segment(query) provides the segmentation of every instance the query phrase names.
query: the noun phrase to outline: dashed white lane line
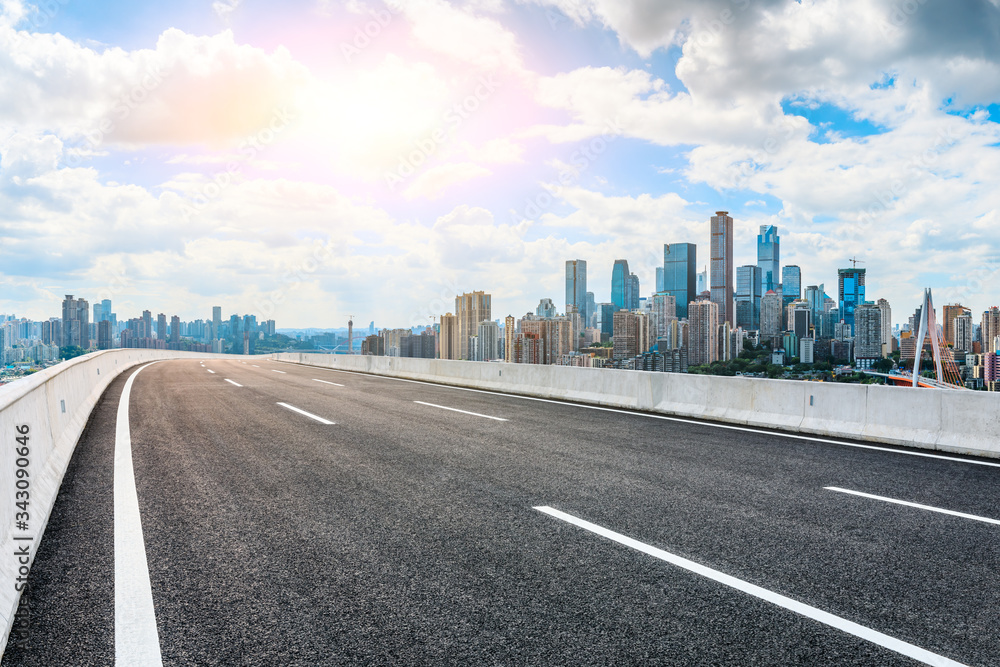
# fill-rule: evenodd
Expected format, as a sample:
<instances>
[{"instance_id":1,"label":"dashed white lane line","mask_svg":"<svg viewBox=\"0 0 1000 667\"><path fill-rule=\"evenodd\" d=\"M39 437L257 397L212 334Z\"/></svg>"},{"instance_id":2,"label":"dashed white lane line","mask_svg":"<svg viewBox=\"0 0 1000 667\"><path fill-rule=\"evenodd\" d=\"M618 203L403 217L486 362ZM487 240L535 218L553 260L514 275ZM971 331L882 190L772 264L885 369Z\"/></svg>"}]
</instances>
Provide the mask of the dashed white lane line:
<instances>
[{"instance_id":1,"label":"dashed white lane line","mask_svg":"<svg viewBox=\"0 0 1000 667\"><path fill-rule=\"evenodd\" d=\"M326 425L333 425L336 423L323 418L283 402L279 402L276 404L287 409L303 415Z\"/></svg>"},{"instance_id":2,"label":"dashed white lane line","mask_svg":"<svg viewBox=\"0 0 1000 667\"><path fill-rule=\"evenodd\" d=\"M344 387L345 385L327 381L318 379L314 379L314 381L326 384L340 387Z\"/></svg>"},{"instance_id":3,"label":"dashed white lane line","mask_svg":"<svg viewBox=\"0 0 1000 667\"><path fill-rule=\"evenodd\" d=\"M842 441L793 433L767 430L744 426L737 426L728 424L618 409L572 402L455 386L423 381L328 368L316 367L326 371L418 384L445 389L487 394L498 397L541 402L587 409L694 425L798 440L885 452L894 454L941 460L974 465L1000 468L1000 462L993 462L961 458L950 456ZM296 362L275 362L291 364Z\"/></svg>"},{"instance_id":4,"label":"dashed white lane line","mask_svg":"<svg viewBox=\"0 0 1000 667\"><path fill-rule=\"evenodd\" d=\"M731 576L676 555L638 541L621 534L547 506L539 506L534 509L628 547L647 554L690 572L694 573L814 620L929 665L944 667L965 667L958 662L811 606Z\"/></svg>"},{"instance_id":5,"label":"dashed white lane line","mask_svg":"<svg viewBox=\"0 0 1000 667\"><path fill-rule=\"evenodd\" d=\"M238 387L241 387L244 386L232 380L227 378L225 381L234 385Z\"/></svg>"},{"instance_id":6,"label":"dashed white lane line","mask_svg":"<svg viewBox=\"0 0 1000 667\"><path fill-rule=\"evenodd\" d=\"M252 366L256 368L260 368L261 367L255 364L251 364Z\"/></svg>"},{"instance_id":7,"label":"dashed white lane line","mask_svg":"<svg viewBox=\"0 0 1000 667\"><path fill-rule=\"evenodd\" d=\"M506 419L482 414L439 405L420 401L414 401L414 403L460 413L480 417L498 421L509 421Z\"/></svg>"},{"instance_id":8,"label":"dashed white lane line","mask_svg":"<svg viewBox=\"0 0 1000 667\"><path fill-rule=\"evenodd\" d=\"M273 369L271 369L273 373L274 372L284 374L286 374L286 372Z\"/></svg>"},{"instance_id":9,"label":"dashed white lane line","mask_svg":"<svg viewBox=\"0 0 1000 667\"><path fill-rule=\"evenodd\" d=\"M116 665L162 665L159 641L138 503L132 459L129 418L129 402L131 389L137 374L152 364L147 364L134 371L126 382L121 396L117 415L114 466L114 500L115 624L114 628Z\"/></svg>"},{"instance_id":10,"label":"dashed white lane line","mask_svg":"<svg viewBox=\"0 0 1000 667\"><path fill-rule=\"evenodd\" d=\"M968 519L992 524L996 525L1000 525L1000 520L992 519L975 515L964 513L906 501L835 487L823 487L827 490L881 501L944 514Z\"/></svg>"},{"instance_id":11,"label":"dashed white lane line","mask_svg":"<svg viewBox=\"0 0 1000 667\"><path fill-rule=\"evenodd\" d=\"M215 374L215 371L211 370L212 369L207 369L209 373Z\"/></svg>"}]
</instances>

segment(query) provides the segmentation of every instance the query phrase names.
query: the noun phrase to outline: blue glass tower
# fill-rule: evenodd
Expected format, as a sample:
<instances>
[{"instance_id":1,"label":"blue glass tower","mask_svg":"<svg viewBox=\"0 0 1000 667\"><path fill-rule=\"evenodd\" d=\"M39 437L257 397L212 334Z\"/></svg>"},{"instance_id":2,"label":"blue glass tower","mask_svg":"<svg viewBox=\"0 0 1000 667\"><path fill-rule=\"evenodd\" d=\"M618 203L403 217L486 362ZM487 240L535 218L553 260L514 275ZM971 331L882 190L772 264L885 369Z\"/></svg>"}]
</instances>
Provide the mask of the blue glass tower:
<instances>
[{"instance_id":1,"label":"blue glass tower","mask_svg":"<svg viewBox=\"0 0 1000 667\"><path fill-rule=\"evenodd\" d=\"M566 265L566 282L565 287L567 314L570 306L575 306L581 317L582 322L586 323L589 319L586 296L587 292L587 265L585 260L567 260Z\"/></svg>"},{"instance_id":2,"label":"blue glass tower","mask_svg":"<svg viewBox=\"0 0 1000 667\"><path fill-rule=\"evenodd\" d=\"M851 331L854 332L854 312L856 307L865 302L865 269L853 268L849 269L839 269L839 297L838 302L840 319L851 326Z\"/></svg>"},{"instance_id":3,"label":"blue glass tower","mask_svg":"<svg viewBox=\"0 0 1000 667\"><path fill-rule=\"evenodd\" d=\"M631 295L631 274L629 270L627 260L621 259L615 261L613 268L611 291L611 300L617 310L626 309L631 309L630 299Z\"/></svg>"},{"instance_id":4,"label":"blue glass tower","mask_svg":"<svg viewBox=\"0 0 1000 667\"><path fill-rule=\"evenodd\" d=\"M663 291L676 298L676 316L680 319L688 318L688 304L696 299L697 293L696 288L697 274L696 245L688 243L664 244L664 266Z\"/></svg>"},{"instance_id":5,"label":"blue glass tower","mask_svg":"<svg viewBox=\"0 0 1000 667\"><path fill-rule=\"evenodd\" d=\"M757 265L761 268L762 288L765 293L771 290L777 292L780 278L780 239L775 225L762 225L757 239L758 253Z\"/></svg>"},{"instance_id":6,"label":"blue glass tower","mask_svg":"<svg viewBox=\"0 0 1000 667\"><path fill-rule=\"evenodd\" d=\"M786 305L802 297L801 268L796 265L788 265L781 268L782 280L782 288L783 300Z\"/></svg>"}]
</instances>

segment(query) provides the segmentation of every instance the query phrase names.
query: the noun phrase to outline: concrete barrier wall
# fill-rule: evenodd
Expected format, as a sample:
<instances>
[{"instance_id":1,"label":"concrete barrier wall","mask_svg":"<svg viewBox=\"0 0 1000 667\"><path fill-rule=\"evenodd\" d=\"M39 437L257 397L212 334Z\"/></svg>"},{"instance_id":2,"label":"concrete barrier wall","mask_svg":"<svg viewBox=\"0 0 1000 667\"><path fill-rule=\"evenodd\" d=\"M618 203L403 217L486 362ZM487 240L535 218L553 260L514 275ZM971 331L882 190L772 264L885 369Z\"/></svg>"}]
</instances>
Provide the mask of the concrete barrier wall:
<instances>
[{"instance_id":1,"label":"concrete barrier wall","mask_svg":"<svg viewBox=\"0 0 1000 667\"><path fill-rule=\"evenodd\" d=\"M630 409L825 436L847 438L989 457L1000 458L1000 394L938 389L760 379L516 364L464 362L458 361L297 353L273 355L276 360L530 396Z\"/></svg>"},{"instance_id":2,"label":"concrete barrier wall","mask_svg":"<svg viewBox=\"0 0 1000 667\"><path fill-rule=\"evenodd\" d=\"M12 383L0 387L0 545L0 632L0 657L4 651L20 598L24 575L32 562L71 456L96 403L112 380L127 369L146 361L182 358L211 358L217 355L157 350L126 349L95 352L60 364ZM18 479L28 480L27 531L18 530L15 523L22 509L15 506ZM18 467L17 427L28 427L26 465ZM26 548L29 555L23 564L15 554ZM27 477L17 478L17 470L26 470Z\"/></svg>"}]
</instances>

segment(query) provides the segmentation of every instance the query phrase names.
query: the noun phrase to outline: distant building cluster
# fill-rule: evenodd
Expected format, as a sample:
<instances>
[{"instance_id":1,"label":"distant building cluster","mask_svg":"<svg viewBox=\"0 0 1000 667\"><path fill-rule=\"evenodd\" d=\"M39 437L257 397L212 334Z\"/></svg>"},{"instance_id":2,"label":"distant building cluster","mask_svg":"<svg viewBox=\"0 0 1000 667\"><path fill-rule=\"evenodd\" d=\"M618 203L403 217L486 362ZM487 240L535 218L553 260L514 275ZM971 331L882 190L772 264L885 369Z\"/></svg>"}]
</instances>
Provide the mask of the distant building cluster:
<instances>
[{"instance_id":1,"label":"distant building cluster","mask_svg":"<svg viewBox=\"0 0 1000 667\"><path fill-rule=\"evenodd\" d=\"M868 373L877 368L898 373L894 360L912 360L916 353L920 310L901 327L893 327L891 306L886 299L870 300L866 290L867 271L855 260L837 272L835 298L828 294L825 283L805 284L801 267L781 264L781 240L777 226L765 225L758 230L756 263L737 265L734 254L734 219L724 210L710 217L710 255L706 271L698 272L697 244L689 242L664 243L662 266L656 266L656 287L644 298L638 278L625 258L613 261L609 302L597 302L588 285L587 260L575 259L565 261L565 297L563 310L550 298L542 298L534 312L493 320L490 293L473 292L456 296L454 311L441 315L439 323L424 330L386 330L368 336L362 348L363 353L408 357L616 368L677 373L735 359L746 348L769 347L773 364L849 364ZM956 383L995 391L998 381L996 354L1000 351L1000 311L993 307L975 323L971 311L958 303L943 307L940 328L941 351ZM929 334L922 342L922 362L931 359Z\"/></svg>"},{"instance_id":2,"label":"distant building cluster","mask_svg":"<svg viewBox=\"0 0 1000 667\"><path fill-rule=\"evenodd\" d=\"M91 305L85 298L66 295L62 303L61 316L39 322L0 313L0 361L3 365L18 364L44 364L57 361L69 350L80 352L120 348L168 349L206 352L253 353L259 340L276 334L274 319L259 323L254 315L233 315L223 321L221 306L214 306L211 320L181 321L177 314L169 317L161 312L154 317L150 310L144 310L139 317L120 320L107 299Z\"/></svg>"}]
</instances>

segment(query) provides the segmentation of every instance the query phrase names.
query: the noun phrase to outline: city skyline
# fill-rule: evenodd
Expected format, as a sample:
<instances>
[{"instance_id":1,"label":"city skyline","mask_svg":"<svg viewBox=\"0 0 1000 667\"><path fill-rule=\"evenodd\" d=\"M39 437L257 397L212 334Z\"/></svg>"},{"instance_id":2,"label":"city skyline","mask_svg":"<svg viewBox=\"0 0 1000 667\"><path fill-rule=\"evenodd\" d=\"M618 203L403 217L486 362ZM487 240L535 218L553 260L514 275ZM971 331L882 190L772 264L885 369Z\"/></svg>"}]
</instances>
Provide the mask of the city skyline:
<instances>
[{"instance_id":1,"label":"city skyline","mask_svg":"<svg viewBox=\"0 0 1000 667\"><path fill-rule=\"evenodd\" d=\"M474 2L419 1L406 3L300 2L278 8L232 1L178 7L119 3L105 17L75 3L4 3L0 12L0 47L18 55L6 65L11 104L0 113L0 198L7 213L0 225L0 310L40 320L57 310L64 293L157 307L189 321L218 302L295 327L340 328L353 312L400 327L426 323L454 293L489 286L496 312L527 313L542 295L561 301L564 258L584 258L597 302L604 301L614 259L627 258L646 295L651 295L663 243L691 242L703 247L699 269L709 264L709 217L719 209L733 216L734 266L753 264L760 227L775 226L782 232L781 262L806 267L803 284L831 283L852 256L869 262L868 291L899 304L920 303L923 288L932 287L939 303L959 302L980 313L1000 301L1000 234L995 223L1000 197L982 176L1000 167L996 63L981 46L1000 9L987 1L946 7L920 2L905 12L891 2L782 3L702 2L651 3L549 0ZM792 43L803 62L780 57ZM858 23L828 19L840 15L862 15Z\"/></svg>"}]
</instances>

